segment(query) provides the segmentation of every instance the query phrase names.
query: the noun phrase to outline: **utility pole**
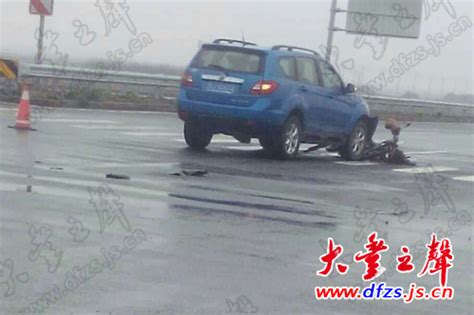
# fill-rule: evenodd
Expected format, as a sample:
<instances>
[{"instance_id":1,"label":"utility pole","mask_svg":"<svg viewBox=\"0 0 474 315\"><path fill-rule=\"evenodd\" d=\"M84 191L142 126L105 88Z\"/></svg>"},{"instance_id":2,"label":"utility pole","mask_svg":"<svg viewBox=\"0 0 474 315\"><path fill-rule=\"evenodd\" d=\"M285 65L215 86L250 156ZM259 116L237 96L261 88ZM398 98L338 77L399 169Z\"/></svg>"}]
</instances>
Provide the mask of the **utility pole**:
<instances>
[{"instance_id":1,"label":"utility pole","mask_svg":"<svg viewBox=\"0 0 474 315\"><path fill-rule=\"evenodd\" d=\"M40 22L38 38L37 50L36 63L37 64L42 64L43 48L44 27L45 21L45 17L44 15L40 15Z\"/></svg>"},{"instance_id":2,"label":"utility pole","mask_svg":"<svg viewBox=\"0 0 474 315\"><path fill-rule=\"evenodd\" d=\"M337 0L332 0L332 2L330 12L330 19L329 24L327 41L326 50L326 61L330 62L331 54L332 53L333 37L335 29L335 20L337 4Z\"/></svg>"}]
</instances>

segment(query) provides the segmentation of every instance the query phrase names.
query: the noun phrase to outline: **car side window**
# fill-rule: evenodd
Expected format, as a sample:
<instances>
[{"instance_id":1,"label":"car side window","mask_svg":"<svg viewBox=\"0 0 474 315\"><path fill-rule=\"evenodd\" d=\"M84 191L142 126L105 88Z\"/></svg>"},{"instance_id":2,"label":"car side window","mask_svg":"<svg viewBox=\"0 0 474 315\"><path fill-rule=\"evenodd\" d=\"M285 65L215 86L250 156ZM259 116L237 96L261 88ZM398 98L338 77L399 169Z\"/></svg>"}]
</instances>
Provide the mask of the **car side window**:
<instances>
[{"instance_id":1,"label":"car side window","mask_svg":"<svg viewBox=\"0 0 474 315\"><path fill-rule=\"evenodd\" d=\"M316 69L316 64L314 60L310 58L297 58L297 64L298 80L304 83L312 84L315 85L319 85L319 82Z\"/></svg>"},{"instance_id":2,"label":"car side window","mask_svg":"<svg viewBox=\"0 0 474 315\"><path fill-rule=\"evenodd\" d=\"M293 57L283 57L279 59L279 63L280 67L284 74L288 79L295 80L297 79L295 61Z\"/></svg>"},{"instance_id":3,"label":"car side window","mask_svg":"<svg viewBox=\"0 0 474 315\"><path fill-rule=\"evenodd\" d=\"M324 62L319 62L319 66L324 87L332 89L341 89L343 85L343 83L339 76L332 67L328 64Z\"/></svg>"}]
</instances>

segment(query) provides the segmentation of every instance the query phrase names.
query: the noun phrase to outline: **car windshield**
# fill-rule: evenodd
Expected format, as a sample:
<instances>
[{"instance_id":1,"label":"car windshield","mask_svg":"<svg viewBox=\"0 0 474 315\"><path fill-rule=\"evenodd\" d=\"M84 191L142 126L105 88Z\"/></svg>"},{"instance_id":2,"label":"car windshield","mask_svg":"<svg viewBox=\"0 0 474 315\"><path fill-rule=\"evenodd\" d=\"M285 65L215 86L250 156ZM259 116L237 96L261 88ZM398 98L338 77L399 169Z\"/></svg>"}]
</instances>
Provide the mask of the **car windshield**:
<instances>
[{"instance_id":1,"label":"car windshield","mask_svg":"<svg viewBox=\"0 0 474 315\"><path fill-rule=\"evenodd\" d=\"M256 52L250 50L244 51L240 49L236 50L235 48L226 49L218 48L203 48L195 59L193 66L200 68L211 68L224 71L239 72L257 74L261 72L262 56Z\"/></svg>"}]
</instances>

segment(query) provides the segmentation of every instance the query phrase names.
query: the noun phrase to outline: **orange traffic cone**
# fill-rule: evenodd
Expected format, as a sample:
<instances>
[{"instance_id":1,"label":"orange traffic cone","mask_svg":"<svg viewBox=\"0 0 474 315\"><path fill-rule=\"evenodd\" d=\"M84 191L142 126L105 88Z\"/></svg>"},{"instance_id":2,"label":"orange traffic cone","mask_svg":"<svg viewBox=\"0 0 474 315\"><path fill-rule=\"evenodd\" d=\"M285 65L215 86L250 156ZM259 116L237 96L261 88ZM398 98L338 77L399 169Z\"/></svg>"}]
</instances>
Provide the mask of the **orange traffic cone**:
<instances>
[{"instance_id":1,"label":"orange traffic cone","mask_svg":"<svg viewBox=\"0 0 474 315\"><path fill-rule=\"evenodd\" d=\"M29 89L27 84L23 85L23 89L22 94L17 113L16 123L15 126L10 126L8 127L18 129L25 130L35 130L31 128L30 117L30 104Z\"/></svg>"}]
</instances>

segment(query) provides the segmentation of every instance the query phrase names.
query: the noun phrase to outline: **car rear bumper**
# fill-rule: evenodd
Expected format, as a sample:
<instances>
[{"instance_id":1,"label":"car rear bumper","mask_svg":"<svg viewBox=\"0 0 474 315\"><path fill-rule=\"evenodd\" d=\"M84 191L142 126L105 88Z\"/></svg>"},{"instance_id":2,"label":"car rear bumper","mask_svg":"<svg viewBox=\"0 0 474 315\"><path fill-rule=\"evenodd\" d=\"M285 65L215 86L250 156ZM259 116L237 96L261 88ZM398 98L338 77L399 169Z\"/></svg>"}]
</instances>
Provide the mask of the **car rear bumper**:
<instances>
[{"instance_id":1,"label":"car rear bumper","mask_svg":"<svg viewBox=\"0 0 474 315\"><path fill-rule=\"evenodd\" d=\"M237 130L239 132L245 132L254 136L258 134L265 133L282 125L286 118L286 114L278 110L269 110L271 103L271 98L259 98L251 107L242 107L190 100L186 97L186 92L182 89L179 94L178 101L178 108L181 120L189 120L198 121L206 125L215 133L227 133L231 134Z\"/></svg>"}]
</instances>

